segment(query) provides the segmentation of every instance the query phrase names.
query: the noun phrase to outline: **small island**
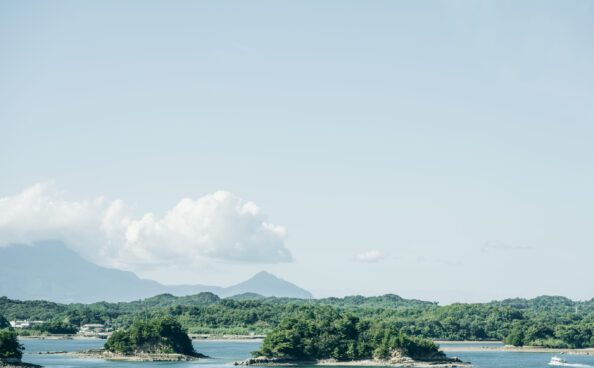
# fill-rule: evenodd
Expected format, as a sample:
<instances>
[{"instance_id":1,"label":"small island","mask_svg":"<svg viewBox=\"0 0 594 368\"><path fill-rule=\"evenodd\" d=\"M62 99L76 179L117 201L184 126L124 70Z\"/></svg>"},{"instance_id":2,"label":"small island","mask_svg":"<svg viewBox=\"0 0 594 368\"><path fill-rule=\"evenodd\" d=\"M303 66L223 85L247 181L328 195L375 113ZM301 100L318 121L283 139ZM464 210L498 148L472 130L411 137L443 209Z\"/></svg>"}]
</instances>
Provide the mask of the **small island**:
<instances>
[{"instance_id":1,"label":"small island","mask_svg":"<svg viewBox=\"0 0 594 368\"><path fill-rule=\"evenodd\" d=\"M293 365L346 365L369 366L428 366L451 367L468 365L457 358L448 358L435 343L426 339L408 336L402 333L393 325L381 322L361 319L351 314L343 314L331 308L316 308L296 317L287 318L266 337L260 350L251 353L254 357L232 364L237 365L260 365L264 366Z\"/></svg>"},{"instance_id":2,"label":"small island","mask_svg":"<svg viewBox=\"0 0 594 368\"><path fill-rule=\"evenodd\" d=\"M105 344L103 349L94 349L69 353L67 354L93 358L100 358L108 360L129 361L182 361L197 360L206 356L196 352L186 331L175 318L166 317L143 321L135 321L130 328L124 331L114 331Z\"/></svg>"},{"instance_id":3,"label":"small island","mask_svg":"<svg viewBox=\"0 0 594 368\"><path fill-rule=\"evenodd\" d=\"M17 333L8 328L0 329L0 367L5 368L21 368L25 367L34 368L39 368L40 366L33 364L21 362L24 346L17 341ZM0 315L0 324L4 323L3 317Z\"/></svg>"}]
</instances>

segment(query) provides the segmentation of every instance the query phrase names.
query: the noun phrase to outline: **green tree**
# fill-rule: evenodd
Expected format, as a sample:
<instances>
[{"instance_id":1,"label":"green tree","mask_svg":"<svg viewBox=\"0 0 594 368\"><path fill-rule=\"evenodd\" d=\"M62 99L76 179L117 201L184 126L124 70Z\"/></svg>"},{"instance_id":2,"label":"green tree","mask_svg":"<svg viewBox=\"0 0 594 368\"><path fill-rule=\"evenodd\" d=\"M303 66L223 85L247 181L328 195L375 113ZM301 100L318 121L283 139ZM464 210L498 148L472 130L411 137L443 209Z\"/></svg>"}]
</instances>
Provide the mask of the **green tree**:
<instances>
[{"instance_id":1,"label":"green tree","mask_svg":"<svg viewBox=\"0 0 594 368\"><path fill-rule=\"evenodd\" d=\"M4 318L4 316L0 315L0 329L9 328L11 327L9 321Z\"/></svg>"},{"instance_id":2,"label":"green tree","mask_svg":"<svg viewBox=\"0 0 594 368\"><path fill-rule=\"evenodd\" d=\"M504 345L523 346L524 344L524 331L522 326L520 325L516 325L511 331L503 340Z\"/></svg>"},{"instance_id":3,"label":"green tree","mask_svg":"<svg viewBox=\"0 0 594 368\"><path fill-rule=\"evenodd\" d=\"M56 321L49 321L33 327L34 330L51 334L76 334L78 331L78 327L66 322Z\"/></svg>"},{"instance_id":4,"label":"green tree","mask_svg":"<svg viewBox=\"0 0 594 368\"><path fill-rule=\"evenodd\" d=\"M388 359L395 350L416 359L439 358L445 357L433 342L422 338L410 337L400 332L394 324L380 323L362 319L349 313L343 314L332 308L324 307L319 307L304 312L296 317L290 317L284 320L265 338L261 348L251 354L258 356L262 356L302 360L308 360L334 358L340 361L368 359L373 358Z\"/></svg>"},{"instance_id":5,"label":"green tree","mask_svg":"<svg viewBox=\"0 0 594 368\"><path fill-rule=\"evenodd\" d=\"M15 359L21 359L24 348L23 345L18 342L16 332L12 331L8 329L2 329L0 332L0 359L14 358Z\"/></svg>"},{"instance_id":6,"label":"green tree","mask_svg":"<svg viewBox=\"0 0 594 368\"><path fill-rule=\"evenodd\" d=\"M163 317L161 318L155 318L149 321L135 321L127 331L115 331L110 337L104 345L107 350L124 354L137 353L176 353L194 356L200 356L193 348L191 340L179 322L170 317Z\"/></svg>"}]
</instances>

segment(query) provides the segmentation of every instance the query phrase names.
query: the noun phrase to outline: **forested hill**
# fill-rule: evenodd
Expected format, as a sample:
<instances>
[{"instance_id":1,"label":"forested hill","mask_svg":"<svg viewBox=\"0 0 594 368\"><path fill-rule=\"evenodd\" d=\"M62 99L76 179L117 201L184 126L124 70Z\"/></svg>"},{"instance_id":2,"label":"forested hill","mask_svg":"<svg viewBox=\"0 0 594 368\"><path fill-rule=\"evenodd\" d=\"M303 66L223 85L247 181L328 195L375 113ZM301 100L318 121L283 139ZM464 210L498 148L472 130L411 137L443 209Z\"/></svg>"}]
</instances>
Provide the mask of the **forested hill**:
<instances>
[{"instance_id":1,"label":"forested hill","mask_svg":"<svg viewBox=\"0 0 594 368\"><path fill-rule=\"evenodd\" d=\"M405 299L393 294L372 297L352 296L341 298L307 299L266 297L253 293L246 293L223 299L210 292L203 292L198 294L180 297L169 294L163 294L137 301L116 303L102 302L87 304L63 304L39 300L22 301L10 299L6 297L0 297L0 314L11 320L16 319L33 319L46 320L61 314L68 314L74 311L92 311L96 313L106 313L110 315L136 312L145 310L158 309L180 305L189 306L210 306L223 300L236 301L257 301L262 304L283 306L290 305L307 305L311 306L320 305L327 305L349 309L356 308L389 308L393 309L412 308L425 308L436 305L435 303L411 299Z\"/></svg>"},{"instance_id":2,"label":"forested hill","mask_svg":"<svg viewBox=\"0 0 594 368\"><path fill-rule=\"evenodd\" d=\"M349 313L361 318L390 324L403 333L412 336L453 340L503 340L508 344L556 347L594 347L594 312L589 312L592 302L579 302L582 309L558 312L554 299L541 298L541 311L536 312L529 309L531 301L522 309L490 303L470 304L459 303L440 307L434 303L403 299L394 295L367 298L359 296L313 300L274 298L264 298L248 294L239 295L237 299L256 298L260 300L234 300L230 298L221 299L212 293L202 293L181 298L164 294L138 301L123 303L61 304L44 301L21 301L0 297L0 314L10 320L19 319L42 320L47 322L28 331L21 330L20 334L59 333L74 333L85 323L102 323L114 328L125 328L132 325L134 321L165 317L173 317L192 333L207 334L268 334L285 319L322 308Z\"/></svg>"},{"instance_id":3,"label":"forested hill","mask_svg":"<svg viewBox=\"0 0 594 368\"><path fill-rule=\"evenodd\" d=\"M560 296L540 296L532 299L516 298L507 299L499 301L493 301L488 304L500 306L505 306L534 313L552 312L563 313L582 313L586 314L594 312L594 297L588 301L574 301L568 298Z\"/></svg>"},{"instance_id":4,"label":"forested hill","mask_svg":"<svg viewBox=\"0 0 594 368\"><path fill-rule=\"evenodd\" d=\"M356 296L349 296L342 298L335 298L309 299L266 297L253 293L245 293L223 299L210 292L203 292L193 295L179 297L168 294L162 294L152 297L136 301L115 303L103 302L88 304L63 304L39 300L33 300L23 301L0 297L0 313L10 320L19 319L35 319L46 320L51 319L55 316L70 314L74 311L94 311L94 313L105 313L109 315L117 315L176 306L209 306L225 301L249 301L253 307L253 302L257 301L259 305L284 306L331 306L343 309L382 310L386 309L409 310L424 309L436 307L438 303L411 299L406 299L394 294L370 297ZM546 313L577 314L585 315L594 313L594 298L588 301L573 301L565 297L553 296L541 296L533 299L516 298L476 305L507 307L524 312L537 314Z\"/></svg>"},{"instance_id":5,"label":"forested hill","mask_svg":"<svg viewBox=\"0 0 594 368\"><path fill-rule=\"evenodd\" d=\"M380 296L365 297L358 295L341 298L333 297L318 299L277 298L273 297L266 298L262 297L252 299L267 303L281 305L287 304L310 305L326 305L345 308L425 308L437 305L437 302L431 302L414 299L406 299L394 294L387 294ZM244 298L232 298L236 300L247 300Z\"/></svg>"}]
</instances>

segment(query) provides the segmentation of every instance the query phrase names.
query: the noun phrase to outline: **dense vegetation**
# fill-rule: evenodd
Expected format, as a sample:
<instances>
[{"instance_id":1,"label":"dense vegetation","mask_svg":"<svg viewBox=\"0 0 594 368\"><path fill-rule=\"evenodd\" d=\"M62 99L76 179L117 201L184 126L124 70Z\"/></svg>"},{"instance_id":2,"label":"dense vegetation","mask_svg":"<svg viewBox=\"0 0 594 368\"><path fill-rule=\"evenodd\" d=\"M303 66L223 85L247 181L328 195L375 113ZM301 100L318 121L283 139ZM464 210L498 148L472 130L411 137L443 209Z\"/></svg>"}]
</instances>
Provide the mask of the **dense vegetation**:
<instances>
[{"instance_id":1,"label":"dense vegetation","mask_svg":"<svg viewBox=\"0 0 594 368\"><path fill-rule=\"evenodd\" d=\"M20 360L22 356L22 352L24 348L17 340L17 333L8 329L0 329L0 359L7 359L11 358Z\"/></svg>"},{"instance_id":2,"label":"dense vegetation","mask_svg":"<svg viewBox=\"0 0 594 368\"><path fill-rule=\"evenodd\" d=\"M99 319L106 320L124 314L151 309L158 309L180 305L185 306L207 306L216 304L223 301L259 301L260 303L280 306L285 305L328 305L345 308L423 308L437 305L436 303L410 299L404 299L396 295L389 294L375 297L351 296L343 298L308 299L264 297L254 293L241 294L227 299L222 299L210 292L205 292L194 295L179 297L168 294L164 294L138 301L114 303L101 302L90 304L62 304L45 301L25 301L13 300L6 297L0 297L0 313L4 313L9 320L24 319L51 320L53 316L67 317L69 322L74 324L87 323L98 323Z\"/></svg>"},{"instance_id":3,"label":"dense vegetation","mask_svg":"<svg viewBox=\"0 0 594 368\"><path fill-rule=\"evenodd\" d=\"M341 298L332 297L320 299L306 299L270 297L266 298L262 297L256 299L252 298L252 300L259 300L266 303L279 305L286 304L311 305L320 306L331 306L349 309L356 308L391 308L395 309L410 308L426 308L436 306L438 302L431 302L414 299L405 299L397 295L391 294L385 294L387 295L366 297L358 295Z\"/></svg>"},{"instance_id":4,"label":"dense vegetation","mask_svg":"<svg viewBox=\"0 0 594 368\"><path fill-rule=\"evenodd\" d=\"M391 324L373 322L368 320L363 320L349 313L342 314L335 309L327 307L319 307L300 314L296 317L291 317L284 320L266 337L260 350L253 352L253 355L303 360L309 360L333 358L339 360L358 360L375 358L380 359L389 359L395 353L418 359L444 358L444 354L438 351L438 346L429 340L408 337Z\"/></svg>"},{"instance_id":5,"label":"dense vegetation","mask_svg":"<svg viewBox=\"0 0 594 368\"><path fill-rule=\"evenodd\" d=\"M491 305L506 306L534 313L560 313L564 314L577 313L582 313L586 314L594 312L594 298L587 301L580 302L559 296L540 296L532 299L514 298L491 302Z\"/></svg>"},{"instance_id":6,"label":"dense vegetation","mask_svg":"<svg viewBox=\"0 0 594 368\"><path fill-rule=\"evenodd\" d=\"M38 325L33 326L31 329L38 334L76 334L79 329L77 326L70 323L69 322L52 320L53 321L48 321Z\"/></svg>"},{"instance_id":7,"label":"dense vegetation","mask_svg":"<svg viewBox=\"0 0 594 368\"><path fill-rule=\"evenodd\" d=\"M156 318L149 321L135 321L128 330L122 331L115 331L109 338L105 344L105 349L109 351L123 354L142 353L175 353L196 356L200 355L194 349L190 338L187 333L177 321L170 317Z\"/></svg>"},{"instance_id":8,"label":"dense vegetation","mask_svg":"<svg viewBox=\"0 0 594 368\"><path fill-rule=\"evenodd\" d=\"M547 347L554 348L577 348L594 347L594 321L591 314L588 319L577 322L565 321L559 321L562 323L556 323L548 318L536 320L522 321L517 321L512 327L511 332L502 340L506 344L520 346L526 345Z\"/></svg>"},{"instance_id":9,"label":"dense vegetation","mask_svg":"<svg viewBox=\"0 0 594 368\"><path fill-rule=\"evenodd\" d=\"M0 329L9 328L10 326L9 322L4 316L0 315Z\"/></svg>"},{"instance_id":10,"label":"dense vegetation","mask_svg":"<svg viewBox=\"0 0 594 368\"><path fill-rule=\"evenodd\" d=\"M62 334L88 323L102 323L114 328L128 328L136 320L145 320L169 316L175 318L191 333L224 334L268 334L284 320L326 306L331 306L341 313L347 312L360 318L389 323L406 335L419 337L452 340L502 340L513 345L527 345L581 347L593 346L594 301L575 302L563 297L541 297L533 299L512 299L482 304L454 304L440 307L435 303L404 299L394 295L387 295L367 298L360 296L314 300L283 298L266 298L253 294L245 294L230 298L222 299L211 293L201 293L196 295L177 297L167 294L128 303L60 304L42 301L19 301L0 296L0 314L4 314L8 319L23 319L44 320L46 324L38 326L38 330L19 331L20 334L58 331L62 327Z\"/></svg>"}]
</instances>

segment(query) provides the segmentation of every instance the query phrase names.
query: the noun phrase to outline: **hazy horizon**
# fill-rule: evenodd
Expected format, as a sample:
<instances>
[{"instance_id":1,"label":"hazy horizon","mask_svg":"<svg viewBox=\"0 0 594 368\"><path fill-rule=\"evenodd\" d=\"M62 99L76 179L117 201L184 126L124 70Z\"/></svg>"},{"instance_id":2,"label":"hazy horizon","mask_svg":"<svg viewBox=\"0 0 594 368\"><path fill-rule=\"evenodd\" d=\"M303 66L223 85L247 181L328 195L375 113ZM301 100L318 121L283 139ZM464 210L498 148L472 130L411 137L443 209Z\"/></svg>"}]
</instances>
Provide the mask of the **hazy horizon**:
<instances>
[{"instance_id":1,"label":"hazy horizon","mask_svg":"<svg viewBox=\"0 0 594 368\"><path fill-rule=\"evenodd\" d=\"M579 301L594 298L594 211L594 3L587 1L559 2L444 1L424 2L216 2L182 1L28 2L8 0L0 3L0 230L0 245L59 239L92 263L125 270L165 284L232 285L264 269L313 293L315 297L394 294L447 304L557 294Z\"/></svg>"}]
</instances>

